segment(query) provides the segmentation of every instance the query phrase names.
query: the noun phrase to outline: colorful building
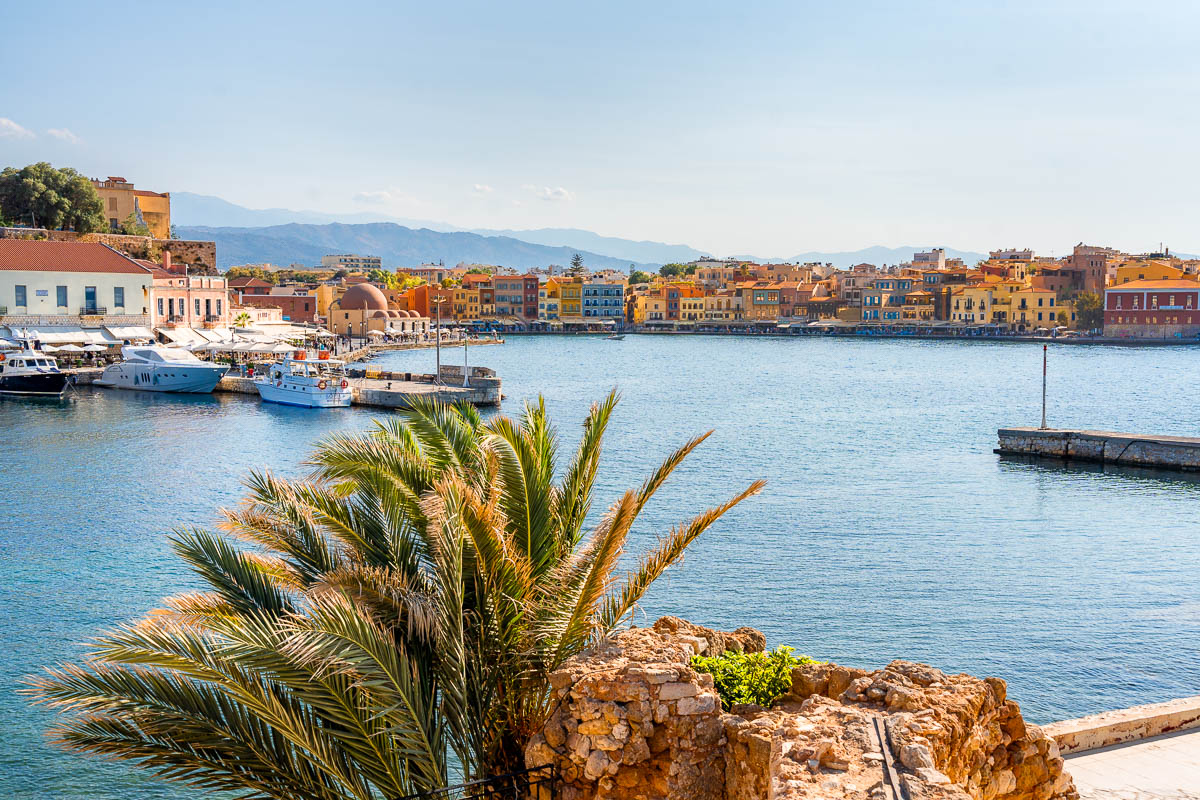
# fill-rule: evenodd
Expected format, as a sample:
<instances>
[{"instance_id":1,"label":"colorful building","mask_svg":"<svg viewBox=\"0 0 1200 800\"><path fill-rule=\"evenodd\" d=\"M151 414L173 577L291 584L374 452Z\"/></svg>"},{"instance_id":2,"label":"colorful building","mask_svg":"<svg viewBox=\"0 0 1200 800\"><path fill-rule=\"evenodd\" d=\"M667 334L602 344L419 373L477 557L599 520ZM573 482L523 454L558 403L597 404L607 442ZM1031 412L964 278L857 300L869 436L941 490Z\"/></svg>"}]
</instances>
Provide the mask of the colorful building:
<instances>
[{"instance_id":1,"label":"colorful building","mask_svg":"<svg viewBox=\"0 0 1200 800\"><path fill-rule=\"evenodd\" d=\"M103 205L104 214L111 230L116 231L130 215L143 221L154 238L169 239L171 230L170 194L135 189L134 184L127 181L122 177L110 176L103 180L91 179Z\"/></svg>"},{"instance_id":2,"label":"colorful building","mask_svg":"<svg viewBox=\"0 0 1200 800\"><path fill-rule=\"evenodd\" d=\"M1106 336L1140 338L1193 338L1200 334L1200 283L1190 280L1133 281L1110 287L1105 291L1104 314L1104 332Z\"/></svg>"}]
</instances>

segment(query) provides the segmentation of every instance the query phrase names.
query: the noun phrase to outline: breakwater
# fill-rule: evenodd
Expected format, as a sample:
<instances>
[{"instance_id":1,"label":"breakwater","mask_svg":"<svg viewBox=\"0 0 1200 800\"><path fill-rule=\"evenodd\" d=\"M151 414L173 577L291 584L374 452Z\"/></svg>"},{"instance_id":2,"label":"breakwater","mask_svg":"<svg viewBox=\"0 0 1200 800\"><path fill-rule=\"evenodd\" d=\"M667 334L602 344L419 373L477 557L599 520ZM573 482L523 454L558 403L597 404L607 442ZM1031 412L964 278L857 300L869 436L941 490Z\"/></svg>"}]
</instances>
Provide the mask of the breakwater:
<instances>
[{"instance_id":1,"label":"breakwater","mask_svg":"<svg viewBox=\"0 0 1200 800\"><path fill-rule=\"evenodd\" d=\"M1200 471L1200 438L1134 434L1105 431L1022 427L998 429L998 445L994 452L1006 456L1030 456L1117 465L1186 471Z\"/></svg>"}]
</instances>

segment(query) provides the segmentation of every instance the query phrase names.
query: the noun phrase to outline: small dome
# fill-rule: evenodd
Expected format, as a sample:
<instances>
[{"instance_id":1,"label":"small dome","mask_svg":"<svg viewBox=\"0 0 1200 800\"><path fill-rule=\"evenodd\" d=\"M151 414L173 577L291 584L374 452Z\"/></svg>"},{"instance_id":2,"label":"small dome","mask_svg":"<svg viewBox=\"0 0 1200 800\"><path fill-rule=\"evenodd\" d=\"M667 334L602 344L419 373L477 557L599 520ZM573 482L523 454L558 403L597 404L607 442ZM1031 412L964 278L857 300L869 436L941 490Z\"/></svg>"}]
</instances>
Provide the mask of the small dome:
<instances>
[{"instance_id":1,"label":"small dome","mask_svg":"<svg viewBox=\"0 0 1200 800\"><path fill-rule=\"evenodd\" d=\"M342 310L377 310L386 311L388 307L387 298L379 288L368 283L361 283L349 288L339 302Z\"/></svg>"}]
</instances>

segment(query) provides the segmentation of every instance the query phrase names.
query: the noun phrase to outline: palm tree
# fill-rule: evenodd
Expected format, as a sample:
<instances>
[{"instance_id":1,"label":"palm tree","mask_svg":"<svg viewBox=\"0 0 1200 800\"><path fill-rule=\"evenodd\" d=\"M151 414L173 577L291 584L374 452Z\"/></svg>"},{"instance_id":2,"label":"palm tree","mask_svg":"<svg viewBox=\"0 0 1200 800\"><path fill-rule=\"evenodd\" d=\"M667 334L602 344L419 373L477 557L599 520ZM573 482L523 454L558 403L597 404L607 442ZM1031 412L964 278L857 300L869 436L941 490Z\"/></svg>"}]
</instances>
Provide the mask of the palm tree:
<instances>
[{"instance_id":1,"label":"palm tree","mask_svg":"<svg viewBox=\"0 0 1200 800\"><path fill-rule=\"evenodd\" d=\"M193 530L175 534L175 548L211 588L167 599L164 609L102 635L85 665L61 665L29 681L39 701L70 712L55 728L56 740L73 749L139 762L164 777L208 789L241 791L243 797L347 799L395 798L445 785L458 763L465 778L493 776L523 767L523 745L548 715L550 671L624 624L646 590L721 514L761 489L761 482L673 529L626 574L618 574L617 565L636 517L671 473L708 435L699 436L677 450L637 489L628 490L585 532L605 431L618 399L614 392L590 410L576 451L560 471L558 438L541 401L527 406L520 421L501 416L485 422L473 407L428 403L365 434L332 437L317 447L309 480L290 480L254 473L244 506L224 513L223 534Z\"/></svg>"},{"instance_id":2,"label":"palm tree","mask_svg":"<svg viewBox=\"0 0 1200 800\"><path fill-rule=\"evenodd\" d=\"M253 322L248 312L242 311L233 320L235 327L244 328L248 327Z\"/></svg>"}]
</instances>

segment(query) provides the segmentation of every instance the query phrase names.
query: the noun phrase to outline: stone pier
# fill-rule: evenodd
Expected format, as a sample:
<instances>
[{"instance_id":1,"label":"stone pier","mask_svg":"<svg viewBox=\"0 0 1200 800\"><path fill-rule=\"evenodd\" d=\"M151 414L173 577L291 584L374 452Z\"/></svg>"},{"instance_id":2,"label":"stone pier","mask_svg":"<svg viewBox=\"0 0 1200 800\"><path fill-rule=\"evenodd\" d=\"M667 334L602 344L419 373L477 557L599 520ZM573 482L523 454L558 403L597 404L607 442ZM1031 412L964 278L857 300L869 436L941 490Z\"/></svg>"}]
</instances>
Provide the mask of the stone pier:
<instances>
[{"instance_id":1,"label":"stone pier","mask_svg":"<svg viewBox=\"0 0 1200 800\"><path fill-rule=\"evenodd\" d=\"M1105 431L1023 427L998 429L998 445L994 452L1005 456L1031 456L1127 466L1189 471L1200 471L1200 438L1134 434Z\"/></svg>"}]
</instances>

